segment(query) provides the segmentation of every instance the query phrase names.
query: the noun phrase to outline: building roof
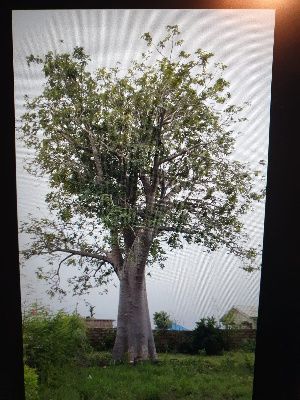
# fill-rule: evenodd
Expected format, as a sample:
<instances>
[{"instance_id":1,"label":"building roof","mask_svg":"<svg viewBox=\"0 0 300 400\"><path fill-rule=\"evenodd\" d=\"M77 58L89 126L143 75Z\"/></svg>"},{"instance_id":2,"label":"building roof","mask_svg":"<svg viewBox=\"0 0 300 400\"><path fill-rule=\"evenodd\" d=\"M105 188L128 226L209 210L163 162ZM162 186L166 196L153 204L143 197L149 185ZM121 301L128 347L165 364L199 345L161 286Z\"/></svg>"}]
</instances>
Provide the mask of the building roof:
<instances>
[{"instance_id":1,"label":"building roof","mask_svg":"<svg viewBox=\"0 0 300 400\"><path fill-rule=\"evenodd\" d=\"M257 318L258 316L258 307L256 306L235 306L235 308L252 318Z\"/></svg>"},{"instance_id":2,"label":"building roof","mask_svg":"<svg viewBox=\"0 0 300 400\"><path fill-rule=\"evenodd\" d=\"M251 318L257 318L258 316L258 307L256 306L234 305L225 315L229 313L232 310L237 310Z\"/></svg>"}]
</instances>

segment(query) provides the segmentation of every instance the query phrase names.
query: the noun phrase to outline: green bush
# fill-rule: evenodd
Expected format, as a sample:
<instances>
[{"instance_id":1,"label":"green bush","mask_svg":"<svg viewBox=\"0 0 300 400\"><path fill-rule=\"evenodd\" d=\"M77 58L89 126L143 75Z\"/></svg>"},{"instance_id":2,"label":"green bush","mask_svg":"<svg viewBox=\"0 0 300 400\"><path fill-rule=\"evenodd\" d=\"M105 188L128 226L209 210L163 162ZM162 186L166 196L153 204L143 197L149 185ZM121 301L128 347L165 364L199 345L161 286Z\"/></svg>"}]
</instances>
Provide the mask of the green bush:
<instances>
[{"instance_id":1,"label":"green bush","mask_svg":"<svg viewBox=\"0 0 300 400\"><path fill-rule=\"evenodd\" d=\"M256 339L244 339L240 347L244 352L249 353L253 353L255 352L256 344Z\"/></svg>"},{"instance_id":2,"label":"green bush","mask_svg":"<svg viewBox=\"0 0 300 400\"><path fill-rule=\"evenodd\" d=\"M104 367L109 366L113 364L113 361L111 352L100 352L94 351L94 352L86 354L86 356L84 360L80 362L81 366L88 367Z\"/></svg>"},{"instance_id":3,"label":"green bush","mask_svg":"<svg viewBox=\"0 0 300 400\"><path fill-rule=\"evenodd\" d=\"M83 320L77 314L67 315L64 311L60 311L56 314L51 313L43 307L34 307L25 314L23 321L23 331L24 361L29 367L35 368L42 379L52 367L64 365L72 358L78 358L83 357L90 348L86 327Z\"/></svg>"},{"instance_id":4,"label":"green bush","mask_svg":"<svg viewBox=\"0 0 300 400\"><path fill-rule=\"evenodd\" d=\"M26 365L24 365L24 374L25 394L25 399L28 400L39 400L38 391L38 377L35 370L31 368Z\"/></svg>"},{"instance_id":5,"label":"green bush","mask_svg":"<svg viewBox=\"0 0 300 400\"><path fill-rule=\"evenodd\" d=\"M156 329L161 330L166 330L171 328L172 326L172 322L169 315L164 311L160 311L162 312L155 312L153 318Z\"/></svg>"},{"instance_id":6,"label":"green bush","mask_svg":"<svg viewBox=\"0 0 300 400\"><path fill-rule=\"evenodd\" d=\"M193 332L193 336L191 346L192 353L196 354L200 350L204 349L207 355L220 355L224 348L224 343L222 335L219 328L216 323L214 317L205 319L205 317L198 322L197 321L195 330Z\"/></svg>"},{"instance_id":7,"label":"green bush","mask_svg":"<svg viewBox=\"0 0 300 400\"><path fill-rule=\"evenodd\" d=\"M116 334L111 334L106 336L105 336L100 344L99 344L94 348L98 351L108 351L112 350L114 345L115 339Z\"/></svg>"}]
</instances>

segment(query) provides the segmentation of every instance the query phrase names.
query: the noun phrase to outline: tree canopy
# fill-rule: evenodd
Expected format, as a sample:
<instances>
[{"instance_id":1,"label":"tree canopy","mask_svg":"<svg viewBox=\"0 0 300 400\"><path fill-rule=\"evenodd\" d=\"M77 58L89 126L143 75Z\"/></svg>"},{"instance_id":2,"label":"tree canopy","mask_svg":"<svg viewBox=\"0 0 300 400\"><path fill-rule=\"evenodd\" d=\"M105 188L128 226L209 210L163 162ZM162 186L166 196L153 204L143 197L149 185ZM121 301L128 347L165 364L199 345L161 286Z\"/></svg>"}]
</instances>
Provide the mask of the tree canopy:
<instances>
[{"instance_id":1,"label":"tree canopy","mask_svg":"<svg viewBox=\"0 0 300 400\"><path fill-rule=\"evenodd\" d=\"M156 45L148 32L143 35L147 48L139 61L134 61L126 73L117 65L113 68L101 68L92 73L88 69L89 57L80 46L71 53L54 54L51 50L43 58L31 55L27 59L29 67L32 63L40 64L44 73L45 83L42 93L34 99L26 98L26 111L22 118L23 140L28 147L35 149L35 156L27 163L27 170L37 176L44 175L49 179L51 190L46 197L47 204L53 215L53 219L31 217L30 221L23 224L22 230L32 236L33 240L24 252L25 258L46 253L51 264L56 256L60 259L49 276L40 268L37 276L55 280L49 293L65 292L59 285L59 271L62 264L77 265L82 269L69 280L76 294L107 283L113 273L120 274L126 259L143 259L148 265L159 263L163 268L167 247L178 248L184 241L201 245L211 252L223 246L243 260L244 269L253 270L257 250L247 247L247 234L243 228L242 218L253 202L262 199L265 193L256 189L258 171L251 171L248 166L231 158L237 134L233 128L243 107L231 104L229 84L221 75L227 67L220 63L210 64L214 55L197 48L191 55L182 50L183 43L177 26L167 26L166 36ZM158 55L154 63L151 57L154 51ZM137 252L140 245L149 251Z\"/></svg>"},{"instance_id":2,"label":"tree canopy","mask_svg":"<svg viewBox=\"0 0 300 400\"><path fill-rule=\"evenodd\" d=\"M159 312L155 312L153 316L153 319L156 329L161 330L166 330L171 328L173 323L166 311L161 311Z\"/></svg>"}]
</instances>

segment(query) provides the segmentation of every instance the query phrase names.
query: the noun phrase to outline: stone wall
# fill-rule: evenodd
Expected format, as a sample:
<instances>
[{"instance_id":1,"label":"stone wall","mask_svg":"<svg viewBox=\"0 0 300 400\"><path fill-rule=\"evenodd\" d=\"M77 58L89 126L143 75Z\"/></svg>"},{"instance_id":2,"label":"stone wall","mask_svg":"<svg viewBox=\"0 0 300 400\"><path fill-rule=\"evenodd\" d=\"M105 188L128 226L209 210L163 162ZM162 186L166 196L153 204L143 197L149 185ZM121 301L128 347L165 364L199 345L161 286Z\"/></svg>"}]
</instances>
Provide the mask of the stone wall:
<instances>
[{"instance_id":1,"label":"stone wall","mask_svg":"<svg viewBox=\"0 0 300 400\"><path fill-rule=\"evenodd\" d=\"M252 341L256 339L256 329L223 329L225 330L221 330L222 335L225 342L228 346L230 349L241 346L245 341Z\"/></svg>"},{"instance_id":2,"label":"stone wall","mask_svg":"<svg viewBox=\"0 0 300 400\"><path fill-rule=\"evenodd\" d=\"M97 349L97 347L100 348L106 345L104 344L107 343L106 347L107 345L108 347L108 342L114 342L116 334L116 328L102 328L88 327L88 332L90 340L92 347Z\"/></svg>"},{"instance_id":3,"label":"stone wall","mask_svg":"<svg viewBox=\"0 0 300 400\"><path fill-rule=\"evenodd\" d=\"M169 330L163 331L165 330L157 330L153 331L156 348L157 352L162 352L173 351L179 348L190 339L192 332L190 331L179 331Z\"/></svg>"},{"instance_id":4,"label":"stone wall","mask_svg":"<svg viewBox=\"0 0 300 400\"><path fill-rule=\"evenodd\" d=\"M93 328L113 328L113 324L115 321L116 320L108 319L102 319L86 318L85 321L86 326L90 329Z\"/></svg>"}]
</instances>

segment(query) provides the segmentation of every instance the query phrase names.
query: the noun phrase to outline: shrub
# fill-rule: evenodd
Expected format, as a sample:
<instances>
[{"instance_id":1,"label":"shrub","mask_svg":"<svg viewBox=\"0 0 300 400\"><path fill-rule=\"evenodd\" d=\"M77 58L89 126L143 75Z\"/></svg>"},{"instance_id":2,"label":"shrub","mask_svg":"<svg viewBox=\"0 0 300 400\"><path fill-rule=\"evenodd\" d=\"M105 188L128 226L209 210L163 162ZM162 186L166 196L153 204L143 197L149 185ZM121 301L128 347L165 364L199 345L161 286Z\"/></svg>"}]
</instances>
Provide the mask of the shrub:
<instances>
[{"instance_id":1,"label":"shrub","mask_svg":"<svg viewBox=\"0 0 300 400\"><path fill-rule=\"evenodd\" d=\"M193 353L197 353L200 350L204 349L207 355L220 355L224 348L224 343L222 335L219 328L216 323L214 317L205 319L205 317L198 322L197 321L195 330L193 331L193 335L191 348Z\"/></svg>"},{"instance_id":2,"label":"shrub","mask_svg":"<svg viewBox=\"0 0 300 400\"><path fill-rule=\"evenodd\" d=\"M54 315L43 307L35 307L25 314L23 321L23 332L24 360L27 365L32 368L36 368L39 374L43 379L43 375L52 367L64 365L72 358L78 358L83 357L86 352L90 349L90 346L85 325L83 319L76 314L68 315L63 310Z\"/></svg>"},{"instance_id":3,"label":"shrub","mask_svg":"<svg viewBox=\"0 0 300 400\"><path fill-rule=\"evenodd\" d=\"M24 365L24 374L25 394L25 399L28 400L37 400L39 399L38 392L38 377L35 370L31 368L26 365Z\"/></svg>"},{"instance_id":4,"label":"shrub","mask_svg":"<svg viewBox=\"0 0 300 400\"><path fill-rule=\"evenodd\" d=\"M100 344L99 344L94 348L98 351L107 351L112 350L114 345L115 339L115 332L114 334L110 334L104 337Z\"/></svg>"},{"instance_id":5,"label":"shrub","mask_svg":"<svg viewBox=\"0 0 300 400\"><path fill-rule=\"evenodd\" d=\"M83 362L82 366L87 367L105 367L110 365L113 364L112 354L109 352L95 352L97 351L87 354Z\"/></svg>"},{"instance_id":6,"label":"shrub","mask_svg":"<svg viewBox=\"0 0 300 400\"><path fill-rule=\"evenodd\" d=\"M241 344L240 348L245 352L248 353L253 353L255 352L256 344L256 339L244 339Z\"/></svg>"}]
</instances>

